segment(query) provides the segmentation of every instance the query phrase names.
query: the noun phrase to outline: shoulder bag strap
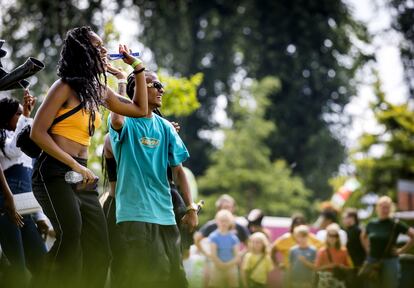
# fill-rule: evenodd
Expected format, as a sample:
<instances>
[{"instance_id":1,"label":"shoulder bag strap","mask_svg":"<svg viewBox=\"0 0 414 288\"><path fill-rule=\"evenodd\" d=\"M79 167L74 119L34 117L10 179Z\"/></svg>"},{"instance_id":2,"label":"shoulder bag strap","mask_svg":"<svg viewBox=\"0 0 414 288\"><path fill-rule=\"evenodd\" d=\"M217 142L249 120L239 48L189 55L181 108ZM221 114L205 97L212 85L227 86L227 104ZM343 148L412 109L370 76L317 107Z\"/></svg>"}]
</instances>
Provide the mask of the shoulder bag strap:
<instances>
[{"instance_id":1,"label":"shoulder bag strap","mask_svg":"<svg viewBox=\"0 0 414 288\"><path fill-rule=\"evenodd\" d=\"M331 254L328 247L326 249L329 262L332 263L333 263L333 261L331 255Z\"/></svg>"},{"instance_id":2,"label":"shoulder bag strap","mask_svg":"<svg viewBox=\"0 0 414 288\"><path fill-rule=\"evenodd\" d=\"M382 258L381 256L381 260L389 250L391 248L393 240L394 233L396 226L399 221L398 219L397 219L393 221L393 225L388 242L386 248L383 253Z\"/></svg>"},{"instance_id":3,"label":"shoulder bag strap","mask_svg":"<svg viewBox=\"0 0 414 288\"><path fill-rule=\"evenodd\" d=\"M264 259L266 255L263 255L255 264L250 270L249 268L247 275L248 273L248 277L249 279L251 275L259 265Z\"/></svg>"},{"instance_id":4,"label":"shoulder bag strap","mask_svg":"<svg viewBox=\"0 0 414 288\"><path fill-rule=\"evenodd\" d=\"M60 122L69 117L77 112L82 109L83 105L82 101L80 104L69 111L65 113L54 119L51 126L52 126Z\"/></svg>"}]
</instances>

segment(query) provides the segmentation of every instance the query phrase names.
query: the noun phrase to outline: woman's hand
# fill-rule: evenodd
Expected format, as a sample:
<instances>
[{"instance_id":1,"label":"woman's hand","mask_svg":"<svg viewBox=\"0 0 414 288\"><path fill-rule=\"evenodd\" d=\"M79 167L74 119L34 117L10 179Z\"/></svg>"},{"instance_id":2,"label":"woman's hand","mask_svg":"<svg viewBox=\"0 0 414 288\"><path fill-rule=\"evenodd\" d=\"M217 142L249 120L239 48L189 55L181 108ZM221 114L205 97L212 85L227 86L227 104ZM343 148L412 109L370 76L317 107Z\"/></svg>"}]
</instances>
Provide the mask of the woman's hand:
<instances>
[{"instance_id":1,"label":"woman's hand","mask_svg":"<svg viewBox=\"0 0 414 288\"><path fill-rule=\"evenodd\" d=\"M119 53L124 55L124 58L121 59L127 64L130 65L136 61L137 59L131 55L129 54L133 52L125 45L119 44Z\"/></svg>"},{"instance_id":2,"label":"woman's hand","mask_svg":"<svg viewBox=\"0 0 414 288\"><path fill-rule=\"evenodd\" d=\"M37 229L39 233L45 241L47 238L47 236L49 231L49 227L46 221L44 220L40 220L36 222L37 228Z\"/></svg>"},{"instance_id":3,"label":"woman's hand","mask_svg":"<svg viewBox=\"0 0 414 288\"><path fill-rule=\"evenodd\" d=\"M23 114L25 117L29 117L33 109L35 102L35 97L32 95L31 95L29 90L27 89L24 90L23 103Z\"/></svg>"},{"instance_id":4,"label":"woman's hand","mask_svg":"<svg viewBox=\"0 0 414 288\"><path fill-rule=\"evenodd\" d=\"M127 79L127 73L120 68L117 68L113 66L109 63L107 65L107 70L110 74L114 75L117 79Z\"/></svg>"},{"instance_id":5,"label":"woman's hand","mask_svg":"<svg viewBox=\"0 0 414 288\"><path fill-rule=\"evenodd\" d=\"M16 210L15 204L14 203L14 199L11 193L9 194L4 195L4 207L11 220L19 227L23 227L24 223L23 222L23 218Z\"/></svg>"},{"instance_id":6,"label":"woman's hand","mask_svg":"<svg viewBox=\"0 0 414 288\"><path fill-rule=\"evenodd\" d=\"M83 183L85 184L89 184L94 182L95 181L96 181L97 176L89 169L86 167L79 164L77 164L76 167L73 168L73 171L77 172L81 174L83 178Z\"/></svg>"}]
</instances>

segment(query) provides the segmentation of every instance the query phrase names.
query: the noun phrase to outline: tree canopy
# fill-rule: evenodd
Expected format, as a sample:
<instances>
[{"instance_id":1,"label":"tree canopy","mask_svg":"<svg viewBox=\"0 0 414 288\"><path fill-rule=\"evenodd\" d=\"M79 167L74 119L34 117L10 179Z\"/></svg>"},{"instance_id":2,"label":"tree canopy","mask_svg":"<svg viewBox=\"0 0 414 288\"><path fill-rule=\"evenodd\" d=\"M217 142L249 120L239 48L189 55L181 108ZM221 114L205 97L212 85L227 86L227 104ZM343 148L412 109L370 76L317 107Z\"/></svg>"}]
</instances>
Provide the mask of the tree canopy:
<instances>
[{"instance_id":1,"label":"tree canopy","mask_svg":"<svg viewBox=\"0 0 414 288\"><path fill-rule=\"evenodd\" d=\"M351 42L352 37L362 42L369 41L364 26L353 20L347 6L341 1L311 1L301 0L289 1L253 0L236 1L141 1L137 0L132 3L138 5L145 32L142 36L143 41L151 48L159 65L182 75L188 75L200 71L204 73L204 80L199 91L200 109L189 117L180 120L187 129L182 134L189 147L198 157L190 161L190 166L196 174L201 174L208 166L208 154L212 148L208 141L199 137L200 130L214 129L217 125L211 117L218 95L231 96L231 88L247 76L258 79L271 75L279 77L282 88L270 96L271 105L267 107L266 118L278 124L278 130L268 136L267 143L271 150L270 159L284 158L293 168L294 173L303 177L307 186L315 191L316 198L326 198L331 192L327 181L346 157L343 145L338 139L342 136L333 134L331 124L344 125L344 117L332 123L326 115L340 113L354 91L353 73L371 57L362 54Z\"/></svg>"},{"instance_id":2,"label":"tree canopy","mask_svg":"<svg viewBox=\"0 0 414 288\"><path fill-rule=\"evenodd\" d=\"M248 88L244 88L233 96L232 114L235 120L230 128L224 129L225 139L222 148L214 152L211 156L212 163L203 176L198 178L201 194L205 196L211 194L217 196L223 193L231 194L241 208L239 212L243 214L254 208L259 208L269 215L281 215L290 216L292 210L300 210L304 212L309 208L308 201L311 194L309 190L305 188L301 179L292 175L291 170L285 161L281 160L271 161L269 157L271 152L265 141L269 134L275 132L275 123L264 119L265 108L270 104L268 96L280 87L280 82L273 78L268 77Z\"/></svg>"},{"instance_id":3,"label":"tree canopy","mask_svg":"<svg viewBox=\"0 0 414 288\"><path fill-rule=\"evenodd\" d=\"M359 146L354 152L353 156L356 167L356 174L358 181L362 183L356 196L361 196L369 192L376 193L380 195L388 195L395 200L398 179L414 179L414 112L408 103L400 104L393 104L386 100L379 81L375 82L376 100L371 104L376 120L383 130L376 134L366 133L359 138ZM374 149L381 150L375 153ZM354 201L359 199L354 197Z\"/></svg>"},{"instance_id":4,"label":"tree canopy","mask_svg":"<svg viewBox=\"0 0 414 288\"><path fill-rule=\"evenodd\" d=\"M132 19L131 26L136 25L140 34L136 36L152 51L157 66L165 69L166 73L177 78L185 77L191 81L201 81L197 73L203 73L202 81L196 91L200 105L174 115L183 127L181 134L193 156L188 167L197 175L203 175L210 164L209 154L216 149L209 140L202 137L201 131L216 129L219 125L213 115L218 96L225 96L230 104L227 108L228 118L234 120L231 98L235 87L242 85L247 78L262 79L268 76L276 76L280 82L280 88L269 95L270 104L266 107L264 118L277 125L277 129L266 136L265 143L270 150L269 157L272 162L283 158L294 175L300 176L307 187L314 191L314 198L326 199L332 191L327 182L346 158L339 127L347 124L347 119L342 115L343 109L355 91L355 72L372 56L363 54L354 43L369 41L365 27L352 18L349 7L341 0L308 1L304 0L284 1L260 0L222 1L150 0L114 1L109 5L102 0L90 1L75 1L15 0L11 5L2 0L0 37L5 38L12 50L13 62L20 63L28 56L34 56L45 62L46 70L36 76L38 84L33 86L35 94L42 95L56 78L55 69L62 41L67 31L75 26L89 25L100 34L111 28L105 25L115 14L126 9L139 12L139 18ZM180 105L186 101L185 91L177 90L177 95L165 100ZM119 34L105 33L116 38ZM166 114L172 113L166 108ZM188 116L189 111L196 111Z\"/></svg>"},{"instance_id":5,"label":"tree canopy","mask_svg":"<svg viewBox=\"0 0 414 288\"><path fill-rule=\"evenodd\" d=\"M405 71L405 81L409 88L411 97L414 98L414 29L414 6L411 0L390 0L389 3L392 8L392 11L395 17L393 17L393 28L399 32L400 32L404 40L400 43L400 47L401 57Z\"/></svg>"}]
</instances>

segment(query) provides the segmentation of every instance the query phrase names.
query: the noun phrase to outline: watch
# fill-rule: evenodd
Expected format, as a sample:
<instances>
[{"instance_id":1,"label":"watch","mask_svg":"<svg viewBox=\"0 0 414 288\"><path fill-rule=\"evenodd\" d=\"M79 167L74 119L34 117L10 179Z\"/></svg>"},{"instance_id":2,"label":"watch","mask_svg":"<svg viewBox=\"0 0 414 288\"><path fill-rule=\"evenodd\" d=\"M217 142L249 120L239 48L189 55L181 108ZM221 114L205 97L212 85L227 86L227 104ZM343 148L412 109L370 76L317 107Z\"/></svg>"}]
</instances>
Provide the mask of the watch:
<instances>
[{"instance_id":1,"label":"watch","mask_svg":"<svg viewBox=\"0 0 414 288\"><path fill-rule=\"evenodd\" d=\"M193 202L194 203L192 203L186 207L186 212L193 210L193 211L197 212L198 210L198 206L197 204Z\"/></svg>"}]
</instances>

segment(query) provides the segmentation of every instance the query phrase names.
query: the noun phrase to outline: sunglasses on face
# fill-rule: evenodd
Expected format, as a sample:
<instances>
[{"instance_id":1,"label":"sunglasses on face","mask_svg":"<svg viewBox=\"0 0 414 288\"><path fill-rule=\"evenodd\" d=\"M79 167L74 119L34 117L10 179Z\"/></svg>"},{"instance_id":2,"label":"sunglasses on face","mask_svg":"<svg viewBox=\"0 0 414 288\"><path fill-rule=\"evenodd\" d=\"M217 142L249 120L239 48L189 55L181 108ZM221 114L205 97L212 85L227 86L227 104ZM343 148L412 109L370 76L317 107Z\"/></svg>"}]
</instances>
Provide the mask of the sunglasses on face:
<instances>
[{"instance_id":1,"label":"sunglasses on face","mask_svg":"<svg viewBox=\"0 0 414 288\"><path fill-rule=\"evenodd\" d=\"M155 88L159 91L164 88L164 86L161 82L155 81L153 82L147 83L147 87L150 88Z\"/></svg>"},{"instance_id":2,"label":"sunglasses on face","mask_svg":"<svg viewBox=\"0 0 414 288\"><path fill-rule=\"evenodd\" d=\"M338 238L340 236L337 234L328 234L328 237Z\"/></svg>"}]
</instances>

